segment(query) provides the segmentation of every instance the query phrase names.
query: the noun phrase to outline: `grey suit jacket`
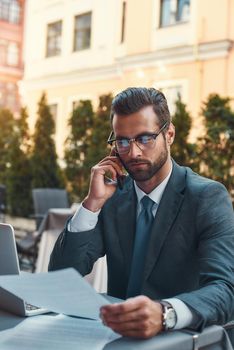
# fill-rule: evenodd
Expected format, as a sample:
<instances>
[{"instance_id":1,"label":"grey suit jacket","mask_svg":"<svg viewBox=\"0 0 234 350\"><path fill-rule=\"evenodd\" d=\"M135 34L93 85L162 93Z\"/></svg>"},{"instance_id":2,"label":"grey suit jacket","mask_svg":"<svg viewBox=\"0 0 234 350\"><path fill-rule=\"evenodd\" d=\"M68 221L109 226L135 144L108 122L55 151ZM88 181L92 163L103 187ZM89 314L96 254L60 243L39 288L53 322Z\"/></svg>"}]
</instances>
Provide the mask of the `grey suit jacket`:
<instances>
[{"instance_id":1,"label":"grey suit jacket","mask_svg":"<svg viewBox=\"0 0 234 350\"><path fill-rule=\"evenodd\" d=\"M232 205L227 191L223 185L195 174L191 169L179 166L173 161L173 171L160 202L152 229L149 247L146 260L142 294L146 295L153 299L158 299L175 297L181 300L197 314L199 322L195 325L199 330L209 324L223 324L230 320L234 314L234 217ZM94 262L100 257L106 254L108 269L108 294L125 299L130 269L134 238L136 217L136 198L133 181L129 178L122 191L118 190L106 203L100 213L98 223L93 230L78 233L68 232L66 228L59 237L52 253L49 268L53 270L68 267L74 267L83 275L88 274L92 269Z\"/></svg>"}]
</instances>

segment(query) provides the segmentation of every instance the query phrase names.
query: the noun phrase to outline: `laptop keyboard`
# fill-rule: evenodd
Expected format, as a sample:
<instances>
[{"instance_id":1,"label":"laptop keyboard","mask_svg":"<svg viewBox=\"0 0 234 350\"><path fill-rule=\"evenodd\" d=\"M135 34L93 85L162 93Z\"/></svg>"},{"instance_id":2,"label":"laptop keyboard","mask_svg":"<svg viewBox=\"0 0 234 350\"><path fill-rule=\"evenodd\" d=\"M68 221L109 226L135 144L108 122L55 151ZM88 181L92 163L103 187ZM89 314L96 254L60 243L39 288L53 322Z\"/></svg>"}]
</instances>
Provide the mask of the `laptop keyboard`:
<instances>
[{"instance_id":1,"label":"laptop keyboard","mask_svg":"<svg viewBox=\"0 0 234 350\"><path fill-rule=\"evenodd\" d=\"M25 306L27 311L37 310L41 308L38 307L33 305L26 302L25 301Z\"/></svg>"}]
</instances>

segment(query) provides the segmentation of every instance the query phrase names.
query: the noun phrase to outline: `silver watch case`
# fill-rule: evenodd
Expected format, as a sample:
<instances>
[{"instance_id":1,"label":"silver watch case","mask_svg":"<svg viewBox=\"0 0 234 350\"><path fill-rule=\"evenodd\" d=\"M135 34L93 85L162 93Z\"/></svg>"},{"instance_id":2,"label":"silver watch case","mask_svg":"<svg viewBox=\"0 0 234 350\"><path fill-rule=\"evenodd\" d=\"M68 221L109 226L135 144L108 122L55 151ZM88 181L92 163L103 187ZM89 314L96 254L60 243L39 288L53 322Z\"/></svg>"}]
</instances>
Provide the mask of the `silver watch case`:
<instances>
[{"instance_id":1,"label":"silver watch case","mask_svg":"<svg viewBox=\"0 0 234 350\"><path fill-rule=\"evenodd\" d=\"M164 301L160 301L161 304L163 309L163 326L165 331L173 329L175 326L177 321L177 317L176 313L174 309L170 303Z\"/></svg>"}]
</instances>

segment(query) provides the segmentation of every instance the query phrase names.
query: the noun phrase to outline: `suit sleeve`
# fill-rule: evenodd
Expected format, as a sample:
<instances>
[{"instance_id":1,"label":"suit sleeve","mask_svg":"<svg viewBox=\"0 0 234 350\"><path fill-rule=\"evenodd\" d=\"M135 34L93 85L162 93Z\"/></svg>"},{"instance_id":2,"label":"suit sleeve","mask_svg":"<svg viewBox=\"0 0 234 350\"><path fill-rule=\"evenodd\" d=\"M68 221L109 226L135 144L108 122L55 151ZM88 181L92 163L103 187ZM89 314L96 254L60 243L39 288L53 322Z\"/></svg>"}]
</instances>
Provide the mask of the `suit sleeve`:
<instances>
[{"instance_id":1,"label":"suit sleeve","mask_svg":"<svg viewBox=\"0 0 234 350\"><path fill-rule=\"evenodd\" d=\"M87 231L75 232L69 232L68 227L69 221L64 230L60 235L57 240L51 255L48 269L49 271L72 267L78 270L83 276L91 272L94 264L97 259L105 255L105 247L103 238L102 233L102 221L100 218L95 228Z\"/></svg>"},{"instance_id":2,"label":"suit sleeve","mask_svg":"<svg viewBox=\"0 0 234 350\"><path fill-rule=\"evenodd\" d=\"M198 240L198 257L200 274L199 279L200 288L194 291L177 295L176 297L188 305L199 317L199 322L193 327L201 330L206 326L212 324L224 324L230 320L234 315L234 219L233 208L228 193L223 185L212 181L203 191L198 199L199 203L196 217L196 221Z\"/></svg>"}]
</instances>

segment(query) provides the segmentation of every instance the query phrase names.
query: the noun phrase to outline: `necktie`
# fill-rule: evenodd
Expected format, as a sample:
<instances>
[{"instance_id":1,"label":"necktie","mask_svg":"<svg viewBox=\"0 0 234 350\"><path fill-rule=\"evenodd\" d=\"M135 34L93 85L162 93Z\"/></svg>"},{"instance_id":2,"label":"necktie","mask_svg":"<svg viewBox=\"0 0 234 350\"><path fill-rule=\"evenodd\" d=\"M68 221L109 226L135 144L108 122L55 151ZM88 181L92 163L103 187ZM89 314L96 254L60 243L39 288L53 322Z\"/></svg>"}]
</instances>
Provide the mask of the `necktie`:
<instances>
[{"instance_id":1,"label":"necktie","mask_svg":"<svg viewBox=\"0 0 234 350\"><path fill-rule=\"evenodd\" d=\"M143 207L140 213L137 221L135 238L133 254L130 274L128 286L127 291L127 298L135 296L140 294L142 285L143 276L145 261L146 254L147 252L150 235L151 228L154 218L152 212L152 208L154 203L148 196L144 196L141 201Z\"/></svg>"}]
</instances>

